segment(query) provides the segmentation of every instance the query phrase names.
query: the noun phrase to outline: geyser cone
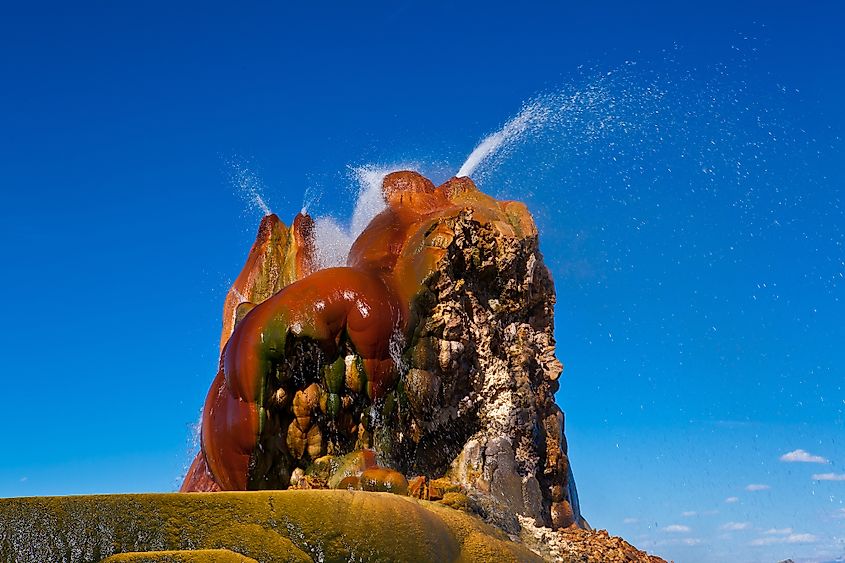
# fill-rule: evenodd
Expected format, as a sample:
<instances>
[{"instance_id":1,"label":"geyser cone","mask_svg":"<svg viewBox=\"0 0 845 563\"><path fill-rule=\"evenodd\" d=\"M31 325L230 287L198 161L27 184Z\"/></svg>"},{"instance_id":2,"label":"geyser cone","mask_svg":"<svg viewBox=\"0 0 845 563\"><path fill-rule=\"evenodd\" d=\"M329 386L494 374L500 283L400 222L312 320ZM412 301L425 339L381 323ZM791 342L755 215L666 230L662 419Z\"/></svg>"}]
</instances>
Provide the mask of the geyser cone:
<instances>
[{"instance_id":1,"label":"geyser cone","mask_svg":"<svg viewBox=\"0 0 845 563\"><path fill-rule=\"evenodd\" d=\"M402 473L436 478L447 474L470 491L489 492L489 501L559 528L579 522L563 433L563 416L553 399L561 367L554 354L553 325L554 288L539 251L536 227L524 204L497 200L479 191L469 177L454 178L438 187L414 171L387 174L381 187L387 205L353 243L345 266L308 273L308 257L313 255L305 216L299 216L289 232L273 215L264 220L244 270L229 295L240 293L255 305L240 306L242 317L228 339L203 412L202 449L182 490L286 488L296 470L307 470L355 450L373 447L383 464ZM226 318L239 316L227 299Z\"/></svg>"}]
</instances>

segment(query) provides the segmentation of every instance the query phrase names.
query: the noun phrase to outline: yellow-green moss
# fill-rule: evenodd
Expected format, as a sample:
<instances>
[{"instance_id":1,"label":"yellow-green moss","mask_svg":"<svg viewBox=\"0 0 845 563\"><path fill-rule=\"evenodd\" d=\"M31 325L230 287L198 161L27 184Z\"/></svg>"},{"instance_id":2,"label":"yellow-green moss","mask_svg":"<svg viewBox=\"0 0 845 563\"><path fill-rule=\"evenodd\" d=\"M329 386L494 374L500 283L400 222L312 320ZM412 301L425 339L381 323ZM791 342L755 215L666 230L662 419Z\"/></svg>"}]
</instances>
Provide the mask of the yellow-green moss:
<instances>
[{"instance_id":1,"label":"yellow-green moss","mask_svg":"<svg viewBox=\"0 0 845 563\"><path fill-rule=\"evenodd\" d=\"M497 560L531 561L540 559L523 546L509 541L504 534L468 514L433 503L385 493L337 490L294 490L226 493L102 495L75 497L37 497L0 500L0 561L97 561L114 554L136 552L223 549L263 562L324 560L329 561L488 561L494 554Z\"/></svg>"},{"instance_id":2,"label":"yellow-green moss","mask_svg":"<svg viewBox=\"0 0 845 563\"><path fill-rule=\"evenodd\" d=\"M457 510L468 511L470 510L468 497L464 494L459 492L447 492L439 502L441 504Z\"/></svg>"},{"instance_id":3,"label":"yellow-green moss","mask_svg":"<svg viewBox=\"0 0 845 563\"><path fill-rule=\"evenodd\" d=\"M203 549L199 550L179 550L143 552L133 552L113 555L104 559L102 563L258 563L256 560L225 549Z\"/></svg>"}]
</instances>

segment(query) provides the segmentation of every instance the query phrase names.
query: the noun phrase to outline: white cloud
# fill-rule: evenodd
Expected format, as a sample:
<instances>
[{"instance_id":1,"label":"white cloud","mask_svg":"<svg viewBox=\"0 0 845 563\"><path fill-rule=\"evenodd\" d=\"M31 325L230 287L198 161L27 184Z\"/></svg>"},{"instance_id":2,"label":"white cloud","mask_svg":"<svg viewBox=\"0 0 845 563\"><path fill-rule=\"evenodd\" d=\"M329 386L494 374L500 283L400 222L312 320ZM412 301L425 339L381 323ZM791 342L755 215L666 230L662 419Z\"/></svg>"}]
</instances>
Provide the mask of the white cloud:
<instances>
[{"instance_id":1,"label":"white cloud","mask_svg":"<svg viewBox=\"0 0 845 563\"><path fill-rule=\"evenodd\" d=\"M623 523L627 524L631 524L639 522L637 518L627 517L629 518L624 518Z\"/></svg>"},{"instance_id":2,"label":"white cloud","mask_svg":"<svg viewBox=\"0 0 845 563\"><path fill-rule=\"evenodd\" d=\"M720 529L728 531L736 531L749 529L752 525L748 522L728 522L719 527Z\"/></svg>"},{"instance_id":3,"label":"white cloud","mask_svg":"<svg viewBox=\"0 0 845 563\"><path fill-rule=\"evenodd\" d=\"M818 481L845 481L845 474L829 473L825 473L823 474L813 474L811 479Z\"/></svg>"},{"instance_id":4,"label":"white cloud","mask_svg":"<svg viewBox=\"0 0 845 563\"><path fill-rule=\"evenodd\" d=\"M803 449L797 449L780 456L780 461L787 462L792 462L815 463L826 464L830 461L821 456L811 454Z\"/></svg>"},{"instance_id":5,"label":"white cloud","mask_svg":"<svg viewBox=\"0 0 845 563\"><path fill-rule=\"evenodd\" d=\"M763 532L763 534L768 535L788 535L793 533L793 529L788 527L781 529L772 528Z\"/></svg>"},{"instance_id":6,"label":"white cloud","mask_svg":"<svg viewBox=\"0 0 845 563\"><path fill-rule=\"evenodd\" d=\"M695 511L685 511L680 514L684 517L689 517L696 516L698 513Z\"/></svg>"},{"instance_id":7,"label":"white cloud","mask_svg":"<svg viewBox=\"0 0 845 563\"><path fill-rule=\"evenodd\" d=\"M730 504L737 503L739 502L739 498L734 496L726 498L724 502Z\"/></svg>"},{"instance_id":8,"label":"white cloud","mask_svg":"<svg viewBox=\"0 0 845 563\"><path fill-rule=\"evenodd\" d=\"M656 546L683 545L692 546L699 545L703 543L701 539L697 538L672 538L658 541L653 544Z\"/></svg>"},{"instance_id":9,"label":"white cloud","mask_svg":"<svg viewBox=\"0 0 845 563\"><path fill-rule=\"evenodd\" d=\"M697 538L684 538L680 540L684 545L698 545L702 543L702 540Z\"/></svg>"},{"instance_id":10,"label":"white cloud","mask_svg":"<svg viewBox=\"0 0 845 563\"><path fill-rule=\"evenodd\" d=\"M778 536L770 536L762 538L758 538L750 542L750 545L755 546L760 546L778 544L791 544L814 543L818 541L818 537L812 534L806 533L800 534L793 534Z\"/></svg>"},{"instance_id":11,"label":"white cloud","mask_svg":"<svg viewBox=\"0 0 845 563\"><path fill-rule=\"evenodd\" d=\"M818 541L818 537L812 534L806 533L801 534L792 534L786 537L788 543L813 543Z\"/></svg>"},{"instance_id":12,"label":"white cloud","mask_svg":"<svg viewBox=\"0 0 845 563\"><path fill-rule=\"evenodd\" d=\"M677 524L673 524L663 528L664 531L674 533L686 533L691 531L691 528L688 526Z\"/></svg>"},{"instance_id":13,"label":"white cloud","mask_svg":"<svg viewBox=\"0 0 845 563\"><path fill-rule=\"evenodd\" d=\"M753 492L758 491L767 490L771 488L769 485L763 484L749 484L744 488L748 491Z\"/></svg>"},{"instance_id":14,"label":"white cloud","mask_svg":"<svg viewBox=\"0 0 845 563\"><path fill-rule=\"evenodd\" d=\"M22 484L23 483L28 481L28 477L26 476L24 476L19 479L19 480Z\"/></svg>"},{"instance_id":15,"label":"white cloud","mask_svg":"<svg viewBox=\"0 0 845 563\"><path fill-rule=\"evenodd\" d=\"M836 510L835 509L833 516L834 518L841 519L845 519L845 508L840 508Z\"/></svg>"}]
</instances>

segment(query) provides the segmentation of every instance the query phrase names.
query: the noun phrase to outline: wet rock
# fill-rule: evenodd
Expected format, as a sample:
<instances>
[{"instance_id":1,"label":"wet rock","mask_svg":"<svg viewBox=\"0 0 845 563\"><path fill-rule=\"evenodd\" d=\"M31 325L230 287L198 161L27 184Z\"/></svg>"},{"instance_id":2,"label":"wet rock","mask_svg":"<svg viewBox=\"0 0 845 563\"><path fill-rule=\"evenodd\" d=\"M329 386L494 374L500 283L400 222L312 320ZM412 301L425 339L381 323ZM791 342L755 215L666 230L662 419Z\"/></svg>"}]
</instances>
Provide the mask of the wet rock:
<instances>
[{"instance_id":1,"label":"wet rock","mask_svg":"<svg viewBox=\"0 0 845 563\"><path fill-rule=\"evenodd\" d=\"M402 474L397 471L386 468L377 467L367 469L361 473L360 480L361 489L366 491L383 492L389 492L401 495L406 495L408 491L408 482Z\"/></svg>"},{"instance_id":2,"label":"wet rock","mask_svg":"<svg viewBox=\"0 0 845 563\"><path fill-rule=\"evenodd\" d=\"M544 525L543 510L543 499L538 480L533 476L528 476L523 479L522 487L523 509L522 514L534 518L535 525Z\"/></svg>"},{"instance_id":3,"label":"wet rock","mask_svg":"<svg viewBox=\"0 0 845 563\"><path fill-rule=\"evenodd\" d=\"M429 500L429 491L425 476L417 476L409 480L408 489L408 496L424 500Z\"/></svg>"},{"instance_id":4,"label":"wet rock","mask_svg":"<svg viewBox=\"0 0 845 563\"><path fill-rule=\"evenodd\" d=\"M411 368L407 373L404 380L404 390L411 409L416 417L423 420L430 418L439 404L439 395L441 383L440 378L429 371L417 368Z\"/></svg>"},{"instance_id":5,"label":"wet rock","mask_svg":"<svg viewBox=\"0 0 845 563\"><path fill-rule=\"evenodd\" d=\"M475 489L468 492L469 505L473 513L477 514L485 521L511 535L518 535L522 528L519 520L512 508L498 501L491 495Z\"/></svg>"},{"instance_id":6,"label":"wet rock","mask_svg":"<svg viewBox=\"0 0 845 563\"><path fill-rule=\"evenodd\" d=\"M505 438L495 438L488 443L485 458L485 476L490 484L490 493L506 506L514 507L518 510L523 506L522 481L517 471L516 462L510 442Z\"/></svg>"},{"instance_id":7,"label":"wet rock","mask_svg":"<svg viewBox=\"0 0 845 563\"><path fill-rule=\"evenodd\" d=\"M552 523L552 528L555 530L568 527L575 524L575 517L571 505L565 500L552 503L550 511Z\"/></svg>"},{"instance_id":8,"label":"wet rock","mask_svg":"<svg viewBox=\"0 0 845 563\"><path fill-rule=\"evenodd\" d=\"M471 511L469 498L465 494L458 492L447 492L439 502L444 505L457 510L461 510L467 512Z\"/></svg>"},{"instance_id":9,"label":"wet rock","mask_svg":"<svg viewBox=\"0 0 845 563\"><path fill-rule=\"evenodd\" d=\"M295 468L292 473L290 483L292 487L297 486L305 475L303 468Z\"/></svg>"},{"instance_id":10,"label":"wet rock","mask_svg":"<svg viewBox=\"0 0 845 563\"><path fill-rule=\"evenodd\" d=\"M410 494L437 499L450 492L438 476L465 492L470 504L493 523L511 531L520 514L546 526L583 525L565 438L564 417L554 398L563 367L555 354L553 314L555 299L554 285L540 253L536 227L524 204L499 201L479 191L468 178L455 178L438 187L414 172L399 172L386 177L382 189L388 206L354 242L345 267L308 273L308 220L299 216L290 230L284 230L277 219L265 219L241 280L231 294L246 292L241 319L221 358L221 369L210 388L203 416L203 449L196 463L205 465L206 480L197 468L183 490L240 489L248 487L287 487L296 468L308 470L327 452L337 461L358 448L375 448L379 466L403 476L424 476L414 481ZM323 478L331 488L360 477L372 466L336 471ZM227 302L226 314L240 315Z\"/></svg>"},{"instance_id":11,"label":"wet rock","mask_svg":"<svg viewBox=\"0 0 845 563\"><path fill-rule=\"evenodd\" d=\"M429 482L429 498L432 500L438 500L444 498L447 493L454 492L461 492L461 486L446 478L437 478L439 479L434 479Z\"/></svg>"}]
</instances>

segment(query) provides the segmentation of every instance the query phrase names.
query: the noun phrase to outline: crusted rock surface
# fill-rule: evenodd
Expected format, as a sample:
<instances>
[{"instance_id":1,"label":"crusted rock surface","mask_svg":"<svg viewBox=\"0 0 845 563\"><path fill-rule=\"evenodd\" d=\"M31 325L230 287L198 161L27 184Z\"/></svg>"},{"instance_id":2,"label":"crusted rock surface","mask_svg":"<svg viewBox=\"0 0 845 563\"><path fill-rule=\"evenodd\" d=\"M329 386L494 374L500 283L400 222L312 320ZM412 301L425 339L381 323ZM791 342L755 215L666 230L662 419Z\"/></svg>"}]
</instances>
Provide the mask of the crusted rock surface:
<instances>
[{"instance_id":1,"label":"crusted rock surface","mask_svg":"<svg viewBox=\"0 0 845 563\"><path fill-rule=\"evenodd\" d=\"M415 172L397 172L384 178L383 192L387 206L354 242L346 266L311 272L313 245L310 217L299 215L289 231L274 218L265 220L242 273L227 297L220 368L209 392L203 414L202 447L183 484L183 491L328 488L391 491L475 514L517 540L521 539L546 558L569 561L599 561L590 553L600 545L609 562L617 551L638 561L628 543L591 530L581 513L565 436L565 417L554 398L563 368L555 353L554 328L555 289L540 251L537 229L527 208L519 202L499 201L479 191L469 178L454 178L437 187Z\"/></svg>"},{"instance_id":2,"label":"crusted rock surface","mask_svg":"<svg viewBox=\"0 0 845 563\"><path fill-rule=\"evenodd\" d=\"M605 530L588 530L575 527L554 531L547 528L536 527L528 518L520 517L523 528L522 536L526 545L549 561L568 563L667 563L664 559L647 553L636 548L620 537L612 536Z\"/></svg>"},{"instance_id":3,"label":"crusted rock surface","mask_svg":"<svg viewBox=\"0 0 845 563\"><path fill-rule=\"evenodd\" d=\"M453 233L446 254L426 281L426 289L416 300L413 315L418 321L406 358L404 389L411 410L407 425L400 425L393 456L408 473L432 475L446 474L478 497L487 494L491 511L497 503L503 510L529 516L537 523L560 528L583 523L567 456L563 413L553 400L563 365L556 359L553 332L554 286L538 248L537 232L532 229L520 236L474 220L473 209L466 209L455 217L442 220L443 231Z\"/></svg>"}]
</instances>

